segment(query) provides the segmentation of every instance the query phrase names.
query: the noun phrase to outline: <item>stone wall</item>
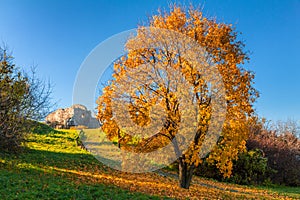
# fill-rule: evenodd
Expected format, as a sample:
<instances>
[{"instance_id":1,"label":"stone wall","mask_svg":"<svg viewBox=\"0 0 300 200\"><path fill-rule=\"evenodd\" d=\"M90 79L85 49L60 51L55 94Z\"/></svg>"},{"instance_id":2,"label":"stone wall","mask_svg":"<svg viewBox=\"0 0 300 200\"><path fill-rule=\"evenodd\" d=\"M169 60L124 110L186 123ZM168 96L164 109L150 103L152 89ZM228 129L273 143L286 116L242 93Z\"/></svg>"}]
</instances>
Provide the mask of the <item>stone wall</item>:
<instances>
[{"instance_id":1,"label":"stone wall","mask_svg":"<svg viewBox=\"0 0 300 200\"><path fill-rule=\"evenodd\" d=\"M91 111L87 110L88 109L84 106L79 104L77 104L67 108L62 108L55 111L51 113L46 117L45 122L49 125L55 128L70 128L70 126L83 126L89 128L98 128L100 127L99 123L96 118L92 117Z\"/></svg>"}]
</instances>

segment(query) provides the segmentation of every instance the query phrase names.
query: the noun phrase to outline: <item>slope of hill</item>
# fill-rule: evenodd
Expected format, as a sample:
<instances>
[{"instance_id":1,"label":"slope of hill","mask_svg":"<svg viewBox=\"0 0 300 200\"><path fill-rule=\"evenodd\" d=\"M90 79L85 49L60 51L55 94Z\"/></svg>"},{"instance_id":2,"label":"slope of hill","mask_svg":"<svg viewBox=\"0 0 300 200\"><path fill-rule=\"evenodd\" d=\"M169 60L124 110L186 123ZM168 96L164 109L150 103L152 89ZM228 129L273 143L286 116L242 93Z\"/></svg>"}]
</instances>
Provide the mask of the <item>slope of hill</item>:
<instances>
[{"instance_id":1,"label":"slope of hill","mask_svg":"<svg viewBox=\"0 0 300 200\"><path fill-rule=\"evenodd\" d=\"M0 154L0 198L5 199L108 199L200 199L300 199L300 188L286 188L260 189L218 182L196 177L195 177L192 185L189 190L179 188L175 177L162 171L158 173L132 174L120 172L109 168L102 164L86 151L77 146L76 139L78 132L75 130L58 131L41 127L43 131L35 130L29 137L27 141L27 151L19 156L13 156L4 154Z\"/></svg>"}]
</instances>

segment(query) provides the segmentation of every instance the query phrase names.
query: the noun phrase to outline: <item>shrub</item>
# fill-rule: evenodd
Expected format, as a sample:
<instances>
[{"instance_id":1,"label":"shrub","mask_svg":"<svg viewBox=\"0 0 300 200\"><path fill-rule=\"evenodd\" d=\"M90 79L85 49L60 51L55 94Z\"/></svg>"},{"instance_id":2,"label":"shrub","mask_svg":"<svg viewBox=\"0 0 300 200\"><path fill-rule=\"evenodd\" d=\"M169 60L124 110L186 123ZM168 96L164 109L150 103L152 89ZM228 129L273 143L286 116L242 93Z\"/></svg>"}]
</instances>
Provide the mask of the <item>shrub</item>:
<instances>
[{"instance_id":1,"label":"shrub","mask_svg":"<svg viewBox=\"0 0 300 200\"><path fill-rule=\"evenodd\" d=\"M33 70L31 76L26 73L21 73L12 62L13 58L7 54L6 48L0 47L0 150L6 152L15 153L21 150L22 143L23 143L27 133L30 131L33 124L31 120L41 120L49 111L53 104L50 102L51 86L46 84L35 76L35 72Z\"/></svg>"},{"instance_id":2,"label":"shrub","mask_svg":"<svg viewBox=\"0 0 300 200\"><path fill-rule=\"evenodd\" d=\"M233 172L233 174L229 181L239 184L251 185L262 184L269 180L270 175L274 174L276 172L269 167L268 166L268 160L264 155L262 150L258 149L256 149L241 153L239 155L238 160L234 161Z\"/></svg>"},{"instance_id":3,"label":"shrub","mask_svg":"<svg viewBox=\"0 0 300 200\"><path fill-rule=\"evenodd\" d=\"M6 51L0 48L0 147L2 151L11 152L16 152L21 144L24 140L26 129L27 131L26 121L25 117L21 111L22 109L22 102L25 96L28 91L28 86L26 80L20 73L15 70L15 66L10 62L11 58L6 55Z\"/></svg>"},{"instance_id":4,"label":"shrub","mask_svg":"<svg viewBox=\"0 0 300 200\"><path fill-rule=\"evenodd\" d=\"M275 173L275 171L269 167L268 168L267 160L262 151L258 149L254 149L256 150L252 150L240 153L237 160L233 161L233 169L231 177L227 178L224 178L215 165L209 163L205 161L195 170L195 174L203 177L217 179L215 180L221 181L232 182L238 184L252 185L263 184L268 181L271 174Z\"/></svg>"},{"instance_id":5,"label":"shrub","mask_svg":"<svg viewBox=\"0 0 300 200\"><path fill-rule=\"evenodd\" d=\"M198 176L199 176L207 178L211 178L222 181L222 176L218 170L215 165L211 164L206 161L204 161L196 168L194 173Z\"/></svg>"}]
</instances>

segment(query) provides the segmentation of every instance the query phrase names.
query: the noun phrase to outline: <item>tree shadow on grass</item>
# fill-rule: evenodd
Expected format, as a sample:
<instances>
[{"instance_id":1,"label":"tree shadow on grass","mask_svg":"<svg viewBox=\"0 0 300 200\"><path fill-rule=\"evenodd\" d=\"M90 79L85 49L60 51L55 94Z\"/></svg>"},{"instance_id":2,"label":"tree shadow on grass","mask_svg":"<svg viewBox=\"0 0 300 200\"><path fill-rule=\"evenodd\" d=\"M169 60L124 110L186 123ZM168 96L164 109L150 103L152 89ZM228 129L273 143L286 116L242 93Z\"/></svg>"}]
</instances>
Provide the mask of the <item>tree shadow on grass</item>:
<instances>
[{"instance_id":1,"label":"tree shadow on grass","mask_svg":"<svg viewBox=\"0 0 300 200\"><path fill-rule=\"evenodd\" d=\"M25 153L17 156L13 156L8 154L0 154L0 158L6 161L6 164L13 165L10 167L16 166L22 164L32 165L40 168L44 168L48 169L53 167L66 169L71 170L85 171L89 172L100 171L102 172L111 171L111 169L104 165L90 154L70 153L64 153L32 149L28 149ZM4 166L3 162L0 166ZM114 161L109 161L112 162Z\"/></svg>"}]
</instances>

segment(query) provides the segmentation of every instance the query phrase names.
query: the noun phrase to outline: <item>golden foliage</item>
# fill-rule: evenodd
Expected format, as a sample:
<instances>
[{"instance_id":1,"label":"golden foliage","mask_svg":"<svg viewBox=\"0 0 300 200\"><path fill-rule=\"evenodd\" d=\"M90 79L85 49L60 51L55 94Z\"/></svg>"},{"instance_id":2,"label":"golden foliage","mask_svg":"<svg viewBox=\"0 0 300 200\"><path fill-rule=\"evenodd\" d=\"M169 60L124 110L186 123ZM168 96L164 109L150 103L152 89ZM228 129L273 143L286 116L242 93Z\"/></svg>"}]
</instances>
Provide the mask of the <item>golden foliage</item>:
<instances>
[{"instance_id":1,"label":"golden foliage","mask_svg":"<svg viewBox=\"0 0 300 200\"><path fill-rule=\"evenodd\" d=\"M222 135L217 145L210 154L208 160L216 165L225 177L230 177L232 169L232 160L237 159L238 152L245 150L245 142L248 136L248 130L247 121L252 115L254 111L252 105L259 94L252 86L254 75L240 66L249 59L243 49L245 45L237 39L237 33L231 25L216 22L216 20L204 18L201 11L191 8L186 11L180 7L174 6L169 13L165 13L153 16L150 22L150 27L166 29L175 31L185 35L195 40L209 55L221 75L225 90L226 98L226 119L223 128ZM175 70L179 69L187 82L193 86L195 96L199 112L196 132L190 132L195 135L193 141L188 150L184 152L184 161L190 166L196 167L202 161L199 155L201 145L207 132L210 122L212 109L208 83L202 77L201 72L197 71L193 64L176 53L168 52L168 48L162 49L145 49L143 48L130 50L130 45L138 43L138 39L148 40L150 38L143 38L143 33L144 27L140 26L138 30L138 35L128 41L127 47L129 51L128 55L121 58L114 66L114 79L111 84L103 89L103 95L98 98L98 117L103 124L103 130L109 138L120 137L120 130L115 120L112 109L112 99L115 97L113 93L120 87L120 82L125 80L129 83L138 77L129 77L128 75L131 69L135 69L144 64L149 64L155 69L158 64L169 67ZM178 124L181 118L181 113L178 109L180 102L178 102L178 97L167 84L156 84L155 88L154 86L141 83L132 93L128 94L130 96L128 109L132 120L141 127L149 125L151 122L149 115L152 106L158 104L165 109L167 121L156 136L141 138L134 149L139 152L147 152L161 147L171 142L174 138L178 131ZM125 147L132 138L128 133L122 131L122 139L118 141ZM166 81L173 77L165 75Z\"/></svg>"}]
</instances>

